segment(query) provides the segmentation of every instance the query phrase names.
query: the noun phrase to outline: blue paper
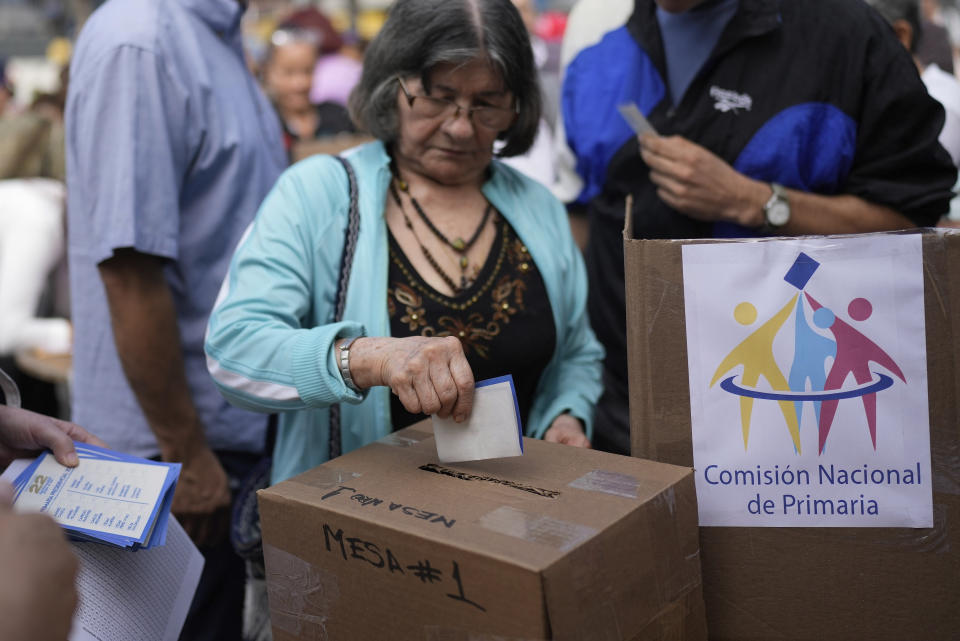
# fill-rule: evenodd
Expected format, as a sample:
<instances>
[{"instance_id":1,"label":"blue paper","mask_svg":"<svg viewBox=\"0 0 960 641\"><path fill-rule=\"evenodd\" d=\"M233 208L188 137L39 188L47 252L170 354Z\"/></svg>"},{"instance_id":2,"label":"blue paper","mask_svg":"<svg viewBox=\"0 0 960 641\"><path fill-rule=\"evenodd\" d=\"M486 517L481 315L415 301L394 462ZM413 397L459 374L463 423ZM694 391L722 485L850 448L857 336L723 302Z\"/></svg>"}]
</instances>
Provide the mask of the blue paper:
<instances>
[{"instance_id":1,"label":"blue paper","mask_svg":"<svg viewBox=\"0 0 960 641\"><path fill-rule=\"evenodd\" d=\"M152 548L165 543L172 500L181 469L181 464L152 461L87 444L75 443L80 464L74 469L57 464L51 452L45 452L30 464L14 481L16 493L15 508L47 512L60 523L71 539L82 541L92 541L125 548Z\"/></svg>"}]
</instances>

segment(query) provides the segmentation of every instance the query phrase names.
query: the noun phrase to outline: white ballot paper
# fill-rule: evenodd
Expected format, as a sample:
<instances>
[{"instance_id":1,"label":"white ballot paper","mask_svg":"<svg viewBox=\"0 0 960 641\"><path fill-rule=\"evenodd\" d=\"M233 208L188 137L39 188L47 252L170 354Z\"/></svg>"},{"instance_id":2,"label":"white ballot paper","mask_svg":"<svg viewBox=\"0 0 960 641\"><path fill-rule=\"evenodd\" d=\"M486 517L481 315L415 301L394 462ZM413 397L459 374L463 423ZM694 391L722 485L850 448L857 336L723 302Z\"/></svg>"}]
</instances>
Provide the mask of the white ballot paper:
<instances>
[{"instance_id":1,"label":"white ballot paper","mask_svg":"<svg viewBox=\"0 0 960 641\"><path fill-rule=\"evenodd\" d=\"M477 382L470 417L464 423L456 423L452 417L444 419L433 415L432 420L438 455L440 462L454 462L518 456L523 455L522 425L512 376L508 375Z\"/></svg>"},{"instance_id":2,"label":"white ballot paper","mask_svg":"<svg viewBox=\"0 0 960 641\"><path fill-rule=\"evenodd\" d=\"M170 515L165 545L135 550L94 542L72 542L73 548L80 562L76 586L80 598L68 641L176 641L179 637L204 564L203 557L174 517ZM23 459L12 462L0 479L10 483L31 464L30 460Z\"/></svg>"}]
</instances>

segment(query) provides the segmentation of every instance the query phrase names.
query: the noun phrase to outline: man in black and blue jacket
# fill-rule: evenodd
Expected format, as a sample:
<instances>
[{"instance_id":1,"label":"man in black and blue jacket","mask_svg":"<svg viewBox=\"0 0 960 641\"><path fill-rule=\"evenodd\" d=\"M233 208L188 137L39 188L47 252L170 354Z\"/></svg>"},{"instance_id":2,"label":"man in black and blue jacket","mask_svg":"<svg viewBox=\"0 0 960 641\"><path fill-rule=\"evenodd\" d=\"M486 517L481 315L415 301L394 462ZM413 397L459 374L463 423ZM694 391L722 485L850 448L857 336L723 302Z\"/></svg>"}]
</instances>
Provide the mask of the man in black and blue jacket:
<instances>
[{"instance_id":1,"label":"man in black and blue jacket","mask_svg":"<svg viewBox=\"0 0 960 641\"><path fill-rule=\"evenodd\" d=\"M944 119L942 107L928 96L915 65L883 19L859 0L637 0L625 25L605 32L599 41L580 50L566 67L562 98L565 131L582 187L577 202L586 207L591 222L586 261L590 278L590 313L595 332L606 348L605 381L607 390L597 409L595 447L629 454L629 434L622 234L626 195L633 195L633 230L638 238L688 238L853 233L933 225L947 210L957 172L937 139ZM634 102L659 134L637 137L617 112L618 104Z\"/></svg>"}]
</instances>

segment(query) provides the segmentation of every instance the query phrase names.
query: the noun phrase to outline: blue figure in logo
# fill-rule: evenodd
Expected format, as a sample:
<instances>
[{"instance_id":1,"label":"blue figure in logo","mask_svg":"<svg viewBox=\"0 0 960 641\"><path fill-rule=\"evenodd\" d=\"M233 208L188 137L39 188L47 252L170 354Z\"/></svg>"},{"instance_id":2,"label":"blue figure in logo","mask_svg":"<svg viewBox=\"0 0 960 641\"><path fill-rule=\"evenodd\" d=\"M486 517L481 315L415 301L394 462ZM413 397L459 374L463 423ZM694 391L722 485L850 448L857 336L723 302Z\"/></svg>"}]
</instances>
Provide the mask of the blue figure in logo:
<instances>
[{"instance_id":1,"label":"blue figure in logo","mask_svg":"<svg viewBox=\"0 0 960 641\"><path fill-rule=\"evenodd\" d=\"M804 311L803 298L797 301L795 324L795 353L789 376L789 386L791 391L800 392L806 391L806 383L810 381L812 391L824 391L827 376L825 365L827 358L836 358L836 342L821 335L809 326ZM828 309L822 308L813 313L813 323L821 329L829 329L834 324L834 314ZM802 413L803 401L794 401L798 427L802 422ZM815 414L819 425L821 401L814 401Z\"/></svg>"}]
</instances>

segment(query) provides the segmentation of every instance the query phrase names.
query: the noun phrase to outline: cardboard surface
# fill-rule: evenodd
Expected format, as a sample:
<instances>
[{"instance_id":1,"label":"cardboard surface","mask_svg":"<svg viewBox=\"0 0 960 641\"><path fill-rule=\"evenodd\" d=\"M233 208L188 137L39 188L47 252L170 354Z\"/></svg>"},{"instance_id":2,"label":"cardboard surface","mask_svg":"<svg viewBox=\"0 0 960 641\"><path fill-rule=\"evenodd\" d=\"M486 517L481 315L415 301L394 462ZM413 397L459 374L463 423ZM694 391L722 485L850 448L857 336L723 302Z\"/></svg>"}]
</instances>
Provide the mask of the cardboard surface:
<instances>
[{"instance_id":1,"label":"cardboard surface","mask_svg":"<svg viewBox=\"0 0 960 641\"><path fill-rule=\"evenodd\" d=\"M700 528L705 603L711 640L845 640L849 639L946 641L960 639L960 417L956 403L960 395L960 351L956 346L960 330L960 235L925 232L923 244L924 284L931 453L934 482L934 528L922 529L892 528ZM632 454L685 467L693 464L681 256L682 241L633 240L627 229L625 236Z\"/></svg>"},{"instance_id":2,"label":"cardboard surface","mask_svg":"<svg viewBox=\"0 0 960 641\"><path fill-rule=\"evenodd\" d=\"M673 640L706 638L700 580L694 485L689 469L526 439L524 457L451 464L438 463L434 437L420 425L406 429L259 493L274 640L313 639L538 640Z\"/></svg>"}]
</instances>

